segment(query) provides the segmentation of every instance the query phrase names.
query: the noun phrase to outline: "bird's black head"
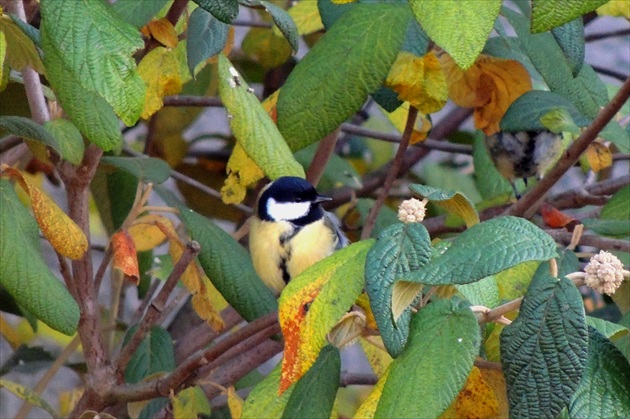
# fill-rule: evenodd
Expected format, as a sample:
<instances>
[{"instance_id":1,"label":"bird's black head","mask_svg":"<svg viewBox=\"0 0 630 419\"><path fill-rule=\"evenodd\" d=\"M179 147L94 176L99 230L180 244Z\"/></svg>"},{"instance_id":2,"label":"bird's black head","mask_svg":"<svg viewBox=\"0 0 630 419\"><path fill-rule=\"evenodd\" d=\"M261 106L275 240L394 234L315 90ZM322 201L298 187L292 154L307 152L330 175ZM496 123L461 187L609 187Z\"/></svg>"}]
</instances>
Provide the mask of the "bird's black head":
<instances>
[{"instance_id":1,"label":"bird's black head","mask_svg":"<svg viewBox=\"0 0 630 419\"><path fill-rule=\"evenodd\" d=\"M331 199L320 195L310 183L303 179L298 177L287 177L279 178L267 186L261 193L259 197L257 214L260 219L266 221L288 221L299 226L303 226L315 221L323 217L324 212L319 203Z\"/></svg>"}]
</instances>

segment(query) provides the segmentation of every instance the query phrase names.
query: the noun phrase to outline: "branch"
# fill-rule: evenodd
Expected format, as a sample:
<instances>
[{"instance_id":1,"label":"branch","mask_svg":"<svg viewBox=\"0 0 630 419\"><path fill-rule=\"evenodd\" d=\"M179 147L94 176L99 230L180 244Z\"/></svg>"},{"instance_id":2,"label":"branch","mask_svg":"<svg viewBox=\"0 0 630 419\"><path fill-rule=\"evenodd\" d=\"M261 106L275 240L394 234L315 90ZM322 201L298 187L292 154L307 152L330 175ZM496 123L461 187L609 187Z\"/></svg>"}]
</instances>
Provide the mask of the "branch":
<instances>
[{"instance_id":1,"label":"branch","mask_svg":"<svg viewBox=\"0 0 630 419\"><path fill-rule=\"evenodd\" d=\"M339 387L346 387L352 385L375 385L378 381L379 377L374 374L370 373L357 373L341 372Z\"/></svg>"},{"instance_id":2,"label":"branch","mask_svg":"<svg viewBox=\"0 0 630 419\"><path fill-rule=\"evenodd\" d=\"M171 96L166 96L163 100L164 106L169 106L176 107L180 106L195 107L223 107L220 97L206 97L198 96L176 95Z\"/></svg>"},{"instance_id":3,"label":"branch","mask_svg":"<svg viewBox=\"0 0 630 419\"><path fill-rule=\"evenodd\" d=\"M334 153L339 132L338 128L320 141L313 158L306 172L306 178L313 186L317 186L323 174L326 165Z\"/></svg>"},{"instance_id":4,"label":"branch","mask_svg":"<svg viewBox=\"0 0 630 419\"><path fill-rule=\"evenodd\" d=\"M614 97L599 113L590 126L586 128L575 142L564 152L562 157L545 177L528 193L521 199L514 204L507 212L509 215L524 216L535 213L538 209L543 198L552 186L556 184L561 177L577 162L581 154L585 151L592 141L596 139L598 134L615 115L626 101L630 95L630 78L628 78Z\"/></svg>"},{"instance_id":5,"label":"branch","mask_svg":"<svg viewBox=\"0 0 630 419\"><path fill-rule=\"evenodd\" d=\"M624 36L630 35L630 27L625 29L617 30L609 32L601 33L597 33L586 35L584 39L586 43L589 42L601 40L613 37Z\"/></svg>"},{"instance_id":6,"label":"branch","mask_svg":"<svg viewBox=\"0 0 630 419\"><path fill-rule=\"evenodd\" d=\"M384 183L383 188L377 200L367 216L361 236L362 240L369 237L374 227L378 213L387 197L388 193L399 173L401 165L415 126L415 122L419 111L414 106L410 106L404 131L402 137L400 145L393 160Z\"/></svg>"},{"instance_id":7,"label":"branch","mask_svg":"<svg viewBox=\"0 0 630 419\"><path fill-rule=\"evenodd\" d=\"M260 332L277 324L277 312L273 312L248 324L212 347L197 352L183 362L172 372L160 378L135 384L112 386L103 397L110 404L125 402L145 400L159 396L168 396L170 389L176 389L199 368L213 361L239 343Z\"/></svg>"},{"instance_id":8,"label":"branch","mask_svg":"<svg viewBox=\"0 0 630 419\"><path fill-rule=\"evenodd\" d=\"M122 374L133 354L144 338L150 327L154 325L158 319L169 297L182 275L201 249L197 242L192 241L187 243L186 248L164 284L155 298L149 307L141 323L132 337L122 350L118 358L116 369L118 373Z\"/></svg>"},{"instance_id":9,"label":"branch","mask_svg":"<svg viewBox=\"0 0 630 419\"><path fill-rule=\"evenodd\" d=\"M610 198L606 195L611 195L630 183L630 173L622 176L587 185L586 187L580 187L560 194L553 197L548 200L549 204L558 209L577 208L581 208L587 205L604 205Z\"/></svg>"},{"instance_id":10,"label":"branch","mask_svg":"<svg viewBox=\"0 0 630 419\"><path fill-rule=\"evenodd\" d=\"M617 251L630 252L630 241L619 239L613 239L592 235L582 235L578 244L593 247L603 250L613 250ZM571 241L572 233L562 230L553 230L549 229L544 231L551 236L555 241L563 245L568 245Z\"/></svg>"},{"instance_id":11,"label":"branch","mask_svg":"<svg viewBox=\"0 0 630 419\"><path fill-rule=\"evenodd\" d=\"M618 80L622 82L629 76L625 74L614 70L608 69L608 68L595 65L591 65L591 66L597 73L611 77Z\"/></svg>"}]
</instances>

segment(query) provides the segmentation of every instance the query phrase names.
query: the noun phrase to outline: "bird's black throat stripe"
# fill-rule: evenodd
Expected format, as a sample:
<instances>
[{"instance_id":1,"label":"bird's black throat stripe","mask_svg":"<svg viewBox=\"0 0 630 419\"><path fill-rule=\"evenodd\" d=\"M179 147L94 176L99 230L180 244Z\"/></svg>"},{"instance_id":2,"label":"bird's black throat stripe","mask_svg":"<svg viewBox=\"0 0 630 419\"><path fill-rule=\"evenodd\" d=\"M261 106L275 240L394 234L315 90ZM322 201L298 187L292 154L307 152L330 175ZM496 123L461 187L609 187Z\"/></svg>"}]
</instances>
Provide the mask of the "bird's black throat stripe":
<instances>
[{"instance_id":1,"label":"bird's black throat stripe","mask_svg":"<svg viewBox=\"0 0 630 419\"><path fill-rule=\"evenodd\" d=\"M291 279L290 275L288 271L288 262L291 256L291 248L289 244L290 240L301 230L301 227L294 225L292 230L280 235L279 240L280 246L286 250L286 256L282 257L278 266L282 274L283 281L287 284Z\"/></svg>"}]
</instances>

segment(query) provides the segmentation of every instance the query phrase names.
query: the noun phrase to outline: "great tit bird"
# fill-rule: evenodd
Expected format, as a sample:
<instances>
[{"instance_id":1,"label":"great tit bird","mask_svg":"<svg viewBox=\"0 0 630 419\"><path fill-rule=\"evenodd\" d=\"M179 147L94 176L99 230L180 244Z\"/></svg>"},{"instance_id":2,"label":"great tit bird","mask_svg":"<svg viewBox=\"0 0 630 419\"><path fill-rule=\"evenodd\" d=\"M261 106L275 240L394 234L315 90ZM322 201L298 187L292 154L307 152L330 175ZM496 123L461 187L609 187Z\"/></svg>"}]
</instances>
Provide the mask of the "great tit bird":
<instances>
[{"instance_id":1,"label":"great tit bird","mask_svg":"<svg viewBox=\"0 0 630 419\"><path fill-rule=\"evenodd\" d=\"M290 280L315 263L348 244L348 240L342 233L334 216L323 209L320 204L331 199L318 194L314 187L304 179L296 177L281 177L268 185L260 192L250 226L249 247L255 270L264 282L278 294Z\"/></svg>"},{"instance_id":2,"label":"great tit bird","mask_svg":"<svg viewBox=\"0 0 630 419\"><path fill-rule=\"evenodd\" d=\"M539 181L546 171L554 162L562 150L561 137L548 131L520 131L516 132L499 132L490 136L486 136L485 141L491 157L498 170L511 184L517 199L521 196L515 185L515 179L522 178L527 186L527 178L536 176Z\"/></svg>"}]
</instances>

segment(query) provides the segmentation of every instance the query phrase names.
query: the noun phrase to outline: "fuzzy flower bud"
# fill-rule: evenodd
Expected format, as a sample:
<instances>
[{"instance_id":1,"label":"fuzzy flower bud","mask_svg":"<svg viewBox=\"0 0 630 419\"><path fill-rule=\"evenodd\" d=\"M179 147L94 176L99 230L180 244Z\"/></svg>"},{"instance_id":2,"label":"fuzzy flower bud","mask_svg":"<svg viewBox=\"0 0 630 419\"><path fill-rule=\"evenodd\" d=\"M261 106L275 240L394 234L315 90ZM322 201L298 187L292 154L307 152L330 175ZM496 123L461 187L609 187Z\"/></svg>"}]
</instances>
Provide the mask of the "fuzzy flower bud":
<instances>
[{"instance_id":1,"label":"fuzzy flower bud","mask_svg":"<svg viewBox=\"0 0 630 419\"><path fill-rule=\"evenodd\" d=\"M612 296L624 280L623 266L621 262L617 257L610 253L602 250L599 254L593 256L585 268L586 277L585 284L599 292Z\"/></svg>"},{"instance_id":2,"label":"fuzzy flower bud","mask_svg":"<svg viewBox=\"0 0 630 419\"><path fill-rule=\"evenodd\" d=\"M426 211L425 207L427 202L426 200L421 201L417 199L413 198L412 199L406 200L401 203L398 210L398 218L401 222L405 223L409 223L420 222L424 220Z\"/></svg>"}]
</instances>

